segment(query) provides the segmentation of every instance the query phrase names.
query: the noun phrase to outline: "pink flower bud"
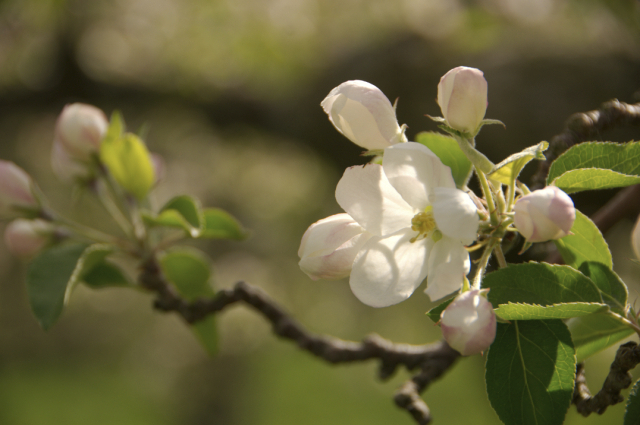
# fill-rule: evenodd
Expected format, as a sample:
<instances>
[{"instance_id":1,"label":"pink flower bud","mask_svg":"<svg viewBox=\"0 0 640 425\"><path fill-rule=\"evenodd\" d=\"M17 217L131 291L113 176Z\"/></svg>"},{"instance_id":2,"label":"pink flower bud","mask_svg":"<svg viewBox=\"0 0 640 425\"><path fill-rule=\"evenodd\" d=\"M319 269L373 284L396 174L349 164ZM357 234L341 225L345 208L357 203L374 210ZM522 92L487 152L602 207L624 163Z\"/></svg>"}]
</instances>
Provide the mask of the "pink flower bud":
<instances>
[{"instance_id":1,"label":"pink flower bud","mask_svg":"<svg viewBox=\"0 0 640 425\"><path fill-rule=\"evenodd\" d=\"M575 210L574 205L570 197L560 189L554 186L549 186L543 189L535 191L518 199L514 207L515 214L514 223L517 229L528 242L541 242L558 239L568 235L575 219Z\"/></svg>"},{"instance_id":2,"label":"pink flower bud","mask_svg":"<svg viewBox=\"0 0 640 425\"><path fill-rule=\"evenodd\" d=\"M33 182L30 176L22 169L12 162L8 161L0 160L0 215L7 216L16 215L15 208L38 208L39 204L33 194Z\"/></svg>"},{"instance_id":3,"label":"pink flower bud","mask_svg":"<svg viewBox=\"0 0 640 425\"><path fill-rule=\"evenodd\" d=\"M87 160L91 154L98 151L102 140L105 135L109 125L107 118L103 111L94 106L80 103L73 103L65 106L58 118L55 130L55 140L62 144L71 157L82 160Z\"/></svg>"},{"instance_id":4,"label":"pink flower bud","mask_svg":"<svg viewBox=\"0 0 640 425\"><path fill-rule=\"evenodd\" d=\"M441 314L441 327L444 338L451 347L459 352L464 356L478 354L484 351L493 343L496 333L496 318L491 303L483 296L484 290L473 289L457 296Z\"/></svg>"},{"instance_id":5,"label":"pink flower bud","mask_svg":"<svg viewBox=\"0 0 640 425\"><path fill-rule=\"evenodd\" d=\"M461 66L451 70L442 77L439 83L437 100L447 125L459 131L475 135L485 115L487 106L487 83L481 70Z\"/></svg>"},{"instance_id":6,"label":"pink flower bud","mask_svg":"<svg viewBox=\"0 0 640 425\"><path fill-rule=\"evenodd\" d=\"M40 219L30 220L20 218L13 221L6 227L4 236L6 245L11 252L18 257L27 258L32 257L44 248L52 239L54 228L50 223Z\"/></svg>"},{"instance_id":7,"label":"pink flower bud","mask_svg":"<svg viewBox=\"0 0 640 425\"><path fill-rule=\"evenodd\" d=\"M304 233L298 253L300 260L299 264L302 270L313 280L324 279L339 279L349 275L355 258L360 249L372 235L365 230L347 214L343 213L325 218L311 225Z\"/></svg>"},{"instance_id":8,"label":"pink flower bud","mask_svg":"<svg viewBox=\"0 0 640 425\"><path fill-rule=\"evenodd\" d=\"M320 104L328 115L330 120L337 130L354 143L369 150L376 149L382 149L399 142L406 141L403 129L398 124L394 108L387 97L375 85L359 80L345 82L333 89Z\"/></svg>"}]
</instances>

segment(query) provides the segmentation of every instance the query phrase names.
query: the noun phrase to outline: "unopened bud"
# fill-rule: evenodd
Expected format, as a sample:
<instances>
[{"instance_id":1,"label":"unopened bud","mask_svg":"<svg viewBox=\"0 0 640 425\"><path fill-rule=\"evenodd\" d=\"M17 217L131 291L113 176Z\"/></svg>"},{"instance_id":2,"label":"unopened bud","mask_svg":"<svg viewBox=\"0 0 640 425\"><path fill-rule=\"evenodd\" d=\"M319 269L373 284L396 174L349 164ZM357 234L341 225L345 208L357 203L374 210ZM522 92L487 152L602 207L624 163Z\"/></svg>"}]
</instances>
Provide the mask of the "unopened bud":
<instances>
[{"instance_id":1,"label":"unopened bud","mask_svg":"<svg viewBox=\"0 0 640 425\"><path fill-rule=\"evenodd\" d=\"M461 66L451 70L442 77L438 85L438 95L437 99L446 123L451 128L470 134L475 135L485 115L487 107L487 83L481 70Z\"/></svg>"},{"instance_id":2,"label":"unopened bud","mask_svg":"<svg viewBox=\"0 0 640 425\"><path fill-rule=\"evenodd\" d=\"M491 304L483 295L483 290L472 289L457 296L441 314L441 327L444 338L449 345L464 356L478 354L486 350L493 343L496 333L496 318Z\"/></svg>"},{"instance_id":3,"label":"unopened bud","mask_svg":"<svg viewBox=\"0 0 640 425\"><path fill-rule=\"evenodd\" d=\"M631 242L632 240L632 247L638 260L640 260L640 216L639 216L632 233Z\"/></svg>"},{"instance_id":4,"label":"unopened bud","mask_svg":"<svg viewBox=\"0 0 640 425\"><path fill-rule=\"evenodd\" d=\"M60 142L56 140L53 144L51 154L51 164L54 174L60 179L65 182L70 182L77 179L81 179L85 178L90 174L90 170L87 164L74 159Z\"/></svg>"},{"instance_id":5,"label":"unopened bud","mask_svg":"<svg viewBox=\"0 0 640 425\"><path fill-rule=\"evenodd\" d=\"M19 257L24 258L29 258L34 256L50 243L53 236L54 228L49 222L39 219L31 220L20 218L13 221L6 227L4 236L6 244L10 252Z\"/></svg>"},{"instance_id":6,"label":"unopened bud","mask_svg":"<svg viewBox=\"0 0 640 425\"><path fill-rule=\"evenodd\" d=\"M14 216L19 214L19 209L34 209L39 208L39 204L33 193L33 182L30 176L21 168L9 161L0 160L0 215L5 216Z\"/></svg>"},{"instance_id":7,"label":"unopened bud","mask_svg":"<svg viewBox=\"0 0 640 425\"><path fill-rule=\"evenodd\" d=\"M352 80L344 83L333 89L320 104L328 115L330 120L337 130L354 143L369 150L378 149L383 149L393 144L405 141L404 130L398 125L395 110L388 98L375 86L362 80Z\"/></svg>"},{"instance_id":8,"label":"unopened bud","mask_svg":"<svg viewBox=\"0 0 640 425\"><path fill-rule=\"evenodd\" d=\"M514 207L514 223L517 229L528 242L541 242L558 239L568 235L575 219L576 214L573 202L567 194L555 186L550 186L534 191L529 194L518 199Z\"/></svg>"},{"instance_id":9,"label":"unopened bud","mask_svg":"<svg viewBox=\"0 0 640 425\"><path fill-rule=\"evenodd\" d=\"M325 218L311 225L304 233L298 253L300 259L299 266L312 280L325 279L340 279L349 275L355 258L360 249L372 235L367 232L347 214L343 213Z\"/></svg>"},{"instance_id":10,"label":"unopened bud","mask_svg":"<svg viewBox=\"0 0 640 425\"><path fill-rule=\"evenodd\" d=\"M60 114L56 123L55 134L55 140L62 144L71 157L81 160L87 160L91 154L98 152L101 142L105 135L109 125L108 120L103 111L96 107L91 105L80 103L73 103L65 106Z\"/></svg>"}]
</instances>

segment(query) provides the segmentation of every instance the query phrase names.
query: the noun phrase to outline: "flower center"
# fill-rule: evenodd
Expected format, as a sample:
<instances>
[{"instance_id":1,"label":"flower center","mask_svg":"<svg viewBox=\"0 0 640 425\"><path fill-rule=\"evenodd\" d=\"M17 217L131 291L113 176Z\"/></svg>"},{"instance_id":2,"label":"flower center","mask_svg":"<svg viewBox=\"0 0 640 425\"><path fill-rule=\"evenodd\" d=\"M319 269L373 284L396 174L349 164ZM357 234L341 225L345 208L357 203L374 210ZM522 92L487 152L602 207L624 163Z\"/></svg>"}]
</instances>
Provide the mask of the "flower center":
<instances>
[{"instance_id":1,"label":"flower center","mask_svg":"<svg viewBox=\"0 0 640 425\"><path fill-rule=\"evenodd\" d=\"M412 243L425 238L429 235L430 232L437 229L431 206L429 206L422 212L420 212L413 217L411 221L411 229L419 233L409 241Z\"/></svg>"}]
</instances>

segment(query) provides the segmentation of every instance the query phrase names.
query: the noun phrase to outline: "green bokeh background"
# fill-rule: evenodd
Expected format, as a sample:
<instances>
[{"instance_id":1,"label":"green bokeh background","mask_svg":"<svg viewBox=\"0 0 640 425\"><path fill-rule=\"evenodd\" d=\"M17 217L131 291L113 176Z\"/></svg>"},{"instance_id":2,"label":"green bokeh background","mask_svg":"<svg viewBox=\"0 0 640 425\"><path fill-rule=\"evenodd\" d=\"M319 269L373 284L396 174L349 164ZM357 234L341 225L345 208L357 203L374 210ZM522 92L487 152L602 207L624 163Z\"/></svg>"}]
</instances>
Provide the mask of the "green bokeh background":
<instances>
[{"instance_id":1,"label":"green bokeh background","mask_svg":"<svg viewBox=\"0 0 640 425\"><path fill-rule=\"evenodd\" d=\"M182 192L200 198L204 205L226 208L253 231L248 242L207 242L196 245L212 256L216 288L225 288L242 279L265 290L311 331L359 341L372 331L397 342L422 344L440 339L440 331L423 314L431 305L420 290L405 303L383 309L366 308L353 297L346 282L313 282L297 268L297 247L307 225L339 210L332 193L346 166L365 163L358 149L333 129L318 104L332 88L349 79L363 79L380 87L392 101L398 97L398 120L409 125L408 137L437 127L423 115L440 115L435 99L438 79L452 67L464 65L482 69L489 84L488 117L503 120L508 128L486 127L478 138L478 147L496 163L509 154L558 134L570 113L591 110L612 97L632 103L640 100L640 10L637 1L527 0L442 1L432 0L0 0L0 157L17 162L34 177L58 209L69 216L114 232L115 226L89 195L76 196L51 173L49 158L56 116L65 104L78 101L94 104L106 111L121 110L131 130L145 129L148 148L164 156L167 174L153 195L157 205ZM329 366L275 337L262 319L243 305L220 314L221 355L210 360L178 317L152 312L150 296L119 289L95 291L79 287L59 323L47 333L40 330L28 307L24 283L25 266L0 247L0 424L7 425L140 425L413 424L411 418L392 404L393 391L410 375L403 371L385 384L376 379L376 364ZM423 395L437 424L499 424L484 392L482 356L462 360ZM607 233L617 272L629 283L631 303L638 298L638 267L631 260L629 236L635 217L626 218ZM571 409L566 424L620 424L625 406L618 405L584 420ZM587 361L587 377L594 391L602 382L615 352L611 349ZM578 207L589 215L616 192L606 191L573 196ZM624 141L638 138L638 128L627 128L600 135L602 140ZM530 254L542 256L542 246Z\"/></svg>"}]
</instances>

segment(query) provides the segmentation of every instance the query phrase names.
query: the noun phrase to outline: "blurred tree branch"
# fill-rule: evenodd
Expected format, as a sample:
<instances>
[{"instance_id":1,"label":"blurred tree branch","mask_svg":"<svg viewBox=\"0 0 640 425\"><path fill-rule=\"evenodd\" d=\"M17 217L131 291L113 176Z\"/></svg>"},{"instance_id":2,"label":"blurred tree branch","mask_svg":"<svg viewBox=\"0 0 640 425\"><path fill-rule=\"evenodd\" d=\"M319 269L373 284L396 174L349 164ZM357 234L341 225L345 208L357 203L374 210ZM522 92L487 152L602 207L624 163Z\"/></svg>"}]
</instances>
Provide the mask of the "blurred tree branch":
<instances>
[{"instance_id":1,"label":"blurred tree branch","mask_svg":"<svg viewBox=\"0 0 640 425\"><path fill-rule=\"evenodd\" d=\"M156 294L153 308L166 312L176 312L190 325L211 314L215 314L234 304L241 302L253 308L272 324L273 330L278 336L293 341L302 349L331 364L346 363L376 359L380 360L379 378L385 380L391 377L400 365L410 371L419 370L412 378L399 388L394 399L398 406L408 411L418 424L425 425L431 421L430 411L420 395L432 382L441 376L453 365L460 355L443 341L425 345L396 344L375 334L369 336L361 342L346 341L330 336L312 334L290 316L263 291L244 282L239 282L231 289L219 291L214 298L188 302L178 294L164 276L155 257L151 257L143 263L139 279L140 285Z\"/></svg>"}]
</instances>

